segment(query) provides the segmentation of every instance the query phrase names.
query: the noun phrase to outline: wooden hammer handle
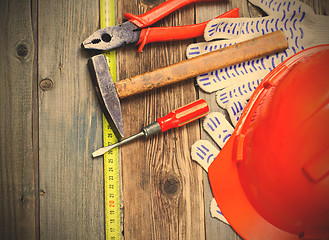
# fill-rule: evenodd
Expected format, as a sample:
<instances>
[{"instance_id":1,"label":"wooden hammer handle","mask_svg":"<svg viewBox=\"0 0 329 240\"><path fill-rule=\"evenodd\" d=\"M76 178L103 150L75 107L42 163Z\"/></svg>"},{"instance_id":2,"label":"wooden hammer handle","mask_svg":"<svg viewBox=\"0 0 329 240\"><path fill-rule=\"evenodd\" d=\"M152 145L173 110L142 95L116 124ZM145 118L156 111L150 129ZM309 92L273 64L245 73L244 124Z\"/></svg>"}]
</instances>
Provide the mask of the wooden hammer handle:
<instances>
[{"instance_id":1,"label":"wooden hammer handle","mask_svg":"<svg viewBox=\"0 0 329 240\"><path fill-rule=\"evenodd\" d=\"M130 78L116 82L115 84L119 98L123 98L144 92L150 90L171 84L213 71L250 60L275 53L286 49L288 46L287 38L282 31L277 31L224 48L190 59L186 60L149 72Z\"/></svg>"}]
</instances>

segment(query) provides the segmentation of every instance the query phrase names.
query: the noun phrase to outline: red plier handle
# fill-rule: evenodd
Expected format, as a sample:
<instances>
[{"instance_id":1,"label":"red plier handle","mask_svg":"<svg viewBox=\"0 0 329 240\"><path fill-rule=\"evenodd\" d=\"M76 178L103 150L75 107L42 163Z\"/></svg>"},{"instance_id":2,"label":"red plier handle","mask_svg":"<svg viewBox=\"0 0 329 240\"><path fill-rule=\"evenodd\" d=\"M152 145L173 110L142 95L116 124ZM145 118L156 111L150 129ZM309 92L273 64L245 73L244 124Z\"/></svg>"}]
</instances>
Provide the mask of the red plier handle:
<instances>
[{"instance_id":1,"label":"red plier handle","mask_svg":"<svg viewBox=\"0 0 329 240\"><path fill-rule=\"evenodd\" d=\"M139 38L139 40L136 45L139 45L137 52L142 52L143 47L148 43L155 42L161 42L177 40L182 40L194 38L202 36L204 34L204 30L206 26L211 20L197 24L183 26L169 27L158 27L148 28L142 29ZM239 17L239 11L238 7L231 10L215 18L235 18Z\"/></svg>"},{"instance_id":2,"label":"red plier handle","mask_svg":"<svg viewBox=\"0 0 329 240\"><path fill-rule=\"evenodd\" d=\"M130 44L141 44L137 52L141 52L145 44L158 41L162 42L167 41L188 39L198 37L203 35L203 32L208 22L206 22L199 24L186 26L176 27L152 28L146 28L176 10L184 6L193 3L206 2L221 1L219 0L167 0L167 1L155 7L146 13L139 15L134 15L130 13L125 13L124 17L129 20L121 24L100 29L96 31L86 39L84 41L82 45L85 49L109 50L121 47ZM239 17L238 9L234 9L218 17Z\"/></svg>"},{"instance_id":3,"label":"red plier handle","mask_svg":"<svg viewBox=\"0 0 329 240\"><path fill-rule=\"evenodd\" d=\"M219 1L217 0L167 0L167 1L155 7L149 11L145 13L140 15L136 15L129 13L125 13L124 16L125 18L133 23L137 26L141 28L144 28L153 24L171 13L189 4L203 2L208 2Z\"/></svg>"}]
</instances>

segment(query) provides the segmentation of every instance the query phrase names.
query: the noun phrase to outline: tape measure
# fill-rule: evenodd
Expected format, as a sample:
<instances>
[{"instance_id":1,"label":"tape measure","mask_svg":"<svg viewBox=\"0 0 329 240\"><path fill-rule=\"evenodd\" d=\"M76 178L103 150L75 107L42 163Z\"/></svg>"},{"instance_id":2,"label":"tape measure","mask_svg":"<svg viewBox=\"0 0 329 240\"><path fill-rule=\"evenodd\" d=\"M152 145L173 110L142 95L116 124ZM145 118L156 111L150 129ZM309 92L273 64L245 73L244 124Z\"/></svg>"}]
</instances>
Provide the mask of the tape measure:
<instances>
[{"instance_id":1,"label":"tape measure","mask_svg":"<svg viewBox=\"0 0 329 240\"><path fill-rule=\"evenodd\" d=\"M105 232L106 240L119 240L121 239L120 196L120 177L119 152L117 147L104 155L104 190L105 212ZM115 0L100 0L100 27L102 28L115 25ZM103 141L104 146L112 145L118 141L105 116L103 115ZM114 83L116 80L116 57L115 50L104 54L107 61Z\"/></svg>"}]
</instances>

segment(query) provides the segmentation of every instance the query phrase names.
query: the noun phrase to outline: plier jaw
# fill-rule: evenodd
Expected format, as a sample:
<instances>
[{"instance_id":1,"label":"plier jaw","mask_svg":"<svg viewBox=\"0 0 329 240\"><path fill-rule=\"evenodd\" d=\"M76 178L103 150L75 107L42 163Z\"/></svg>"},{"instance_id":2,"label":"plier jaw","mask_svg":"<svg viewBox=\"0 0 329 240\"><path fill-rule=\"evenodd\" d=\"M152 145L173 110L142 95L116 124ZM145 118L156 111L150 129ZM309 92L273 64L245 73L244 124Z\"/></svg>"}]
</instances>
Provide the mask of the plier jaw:
<instances>
[{"instance_id":1,"label":"plier jaw","mask_svg":"<svg viewBox=\"0 0 329 240\"><path fill-rule=\"evenodd\" d=\"M152 42L161 42L177 40L183 40L203 36L205 27L209 21L198 24L174 27L160 27L156 28L148 27L174 11L184 6L193 3L218 1L220 0L167 0L167 1L157 6L144 14L136 15L129 13L125 13L124 16L128 21L120 25L99 29L84 41L82 45L85 49L104 50L110 50L130 44L135 43L140 46L137 51L141 52L145 44ZM239 17L239 9L235 8L219 16L220 17Z\"/></svg>"},{"instance_id":2,"label":"plier jaw","mask_svg":"<svg viewBox=\"0 0 329 240\"><path fill-rule=\"evenodd\" d=\"M137 26L130 21L127 21L122 24L108 27L97 30L82 43L83 48L87 49L102 50L109 50L121 47L130 44L137 43L139 39L140 31Z\"/></svg>"}]
</instances>

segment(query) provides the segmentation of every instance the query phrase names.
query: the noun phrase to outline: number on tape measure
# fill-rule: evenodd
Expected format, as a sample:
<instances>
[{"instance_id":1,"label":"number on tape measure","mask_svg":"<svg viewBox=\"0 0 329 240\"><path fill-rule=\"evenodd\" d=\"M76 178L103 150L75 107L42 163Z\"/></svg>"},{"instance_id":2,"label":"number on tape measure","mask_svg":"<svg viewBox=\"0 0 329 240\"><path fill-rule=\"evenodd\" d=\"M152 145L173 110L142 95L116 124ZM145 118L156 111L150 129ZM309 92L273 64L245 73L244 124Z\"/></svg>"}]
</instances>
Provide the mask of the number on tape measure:
<instances>
[{"instance_id":1,"label":"number on tape measure","mask_svg":"<svg viewBox=\"0 0 329 240\"><path fill-rule=\"evenodd\" d=\"M119 182L120 184L119 175L119 153L117 148L112 150L104 155L104 178L105 212L105 220L106 236L106 240L117 240L121 239L120 212L120 189ZM115 0L100 0L100 24L102 28L115 25ZM107 121L104 115L103 117L103 136L104 146L112 145L118 141L115 135ZM111 74L115 83L116 79L116 60L115 51L110 51L112 52L104 54L110 69Z\"/></svg>"}]
</instances>

